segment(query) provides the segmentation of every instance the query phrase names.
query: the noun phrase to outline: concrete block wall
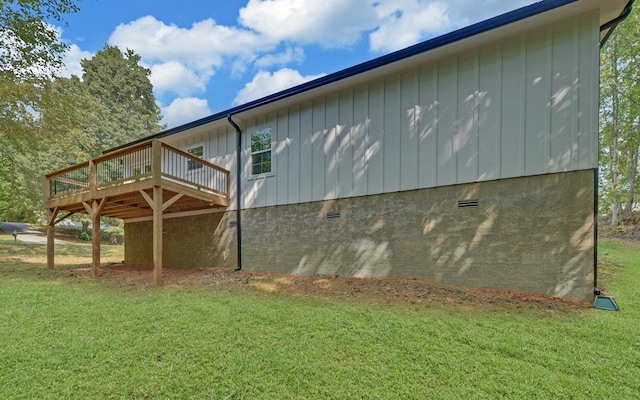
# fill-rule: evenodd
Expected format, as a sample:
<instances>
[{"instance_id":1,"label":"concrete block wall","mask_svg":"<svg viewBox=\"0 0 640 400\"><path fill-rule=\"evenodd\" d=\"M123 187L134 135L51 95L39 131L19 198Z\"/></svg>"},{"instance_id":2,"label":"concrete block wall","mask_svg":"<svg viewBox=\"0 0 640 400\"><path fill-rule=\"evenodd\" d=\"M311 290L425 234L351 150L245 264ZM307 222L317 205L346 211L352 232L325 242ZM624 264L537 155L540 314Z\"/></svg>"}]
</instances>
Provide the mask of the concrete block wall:
<instances>
[{"instance_id":1,"label":"concrete block wall","mask_svg":"<svg viewBox=\"0 0 640 400\"><path fill-rule=\"evenodd\" d=\"M591 300L593 295L594 233L594 170L560 173L308 203L243 210L243 269L312 275L387 276L424 277L468 286L539 293ZM165 219L165 266L236 266L236 231L228 222L235 219L234 212ZM125 261L134 264L151 264L151 221L126 224Z\"/></svg>"}]
</instances>

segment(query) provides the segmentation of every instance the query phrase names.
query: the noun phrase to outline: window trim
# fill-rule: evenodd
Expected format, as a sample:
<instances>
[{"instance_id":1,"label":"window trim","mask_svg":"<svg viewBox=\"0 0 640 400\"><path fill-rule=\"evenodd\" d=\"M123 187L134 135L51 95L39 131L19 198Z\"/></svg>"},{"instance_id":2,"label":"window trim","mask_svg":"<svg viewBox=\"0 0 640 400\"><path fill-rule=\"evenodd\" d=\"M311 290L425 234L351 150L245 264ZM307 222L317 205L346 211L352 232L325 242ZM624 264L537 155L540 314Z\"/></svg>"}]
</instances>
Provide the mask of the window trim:
<instances>
[{"instance_id":1,"label":"window trim","mask_svg":"<svg viewBox=\"0 0 640 400\"><path fill-rule=\"evenodd\" d=\"M205 148L204 143L194 144L189 146L185 148L185 152L186 152L192 155L200 158L204 160L205 158ZM197 173L203 170L203 164L195 164L196 166L195 168L191 168L193 161L189 159L186 159L186 171L190 174ZM191 149L202 148L202 155L198 156L192 153L191 154Z\"/></svg>"},{"instance_id":2,"label":"window trim","mask_svg":"<svg viewBox=\"0 0 640 400\"><path fill-rule=\"evenodd\" d=\"M274 171L273 166L273 131L272 127L269 126L258 129L253 129L250 134L250 151L253 147L253 142L254 134L261 133L268 131L269 135L269 148L263 149L256 151L251 151L250 156L251 173L250 177L252 178L261 177L269 175L273 175ZM269 154L270 163L269 167L269 171L263 171L258 173L254 173L254 156L262 155L262 154L270 153Z\"/></svg>"}]
</instances>

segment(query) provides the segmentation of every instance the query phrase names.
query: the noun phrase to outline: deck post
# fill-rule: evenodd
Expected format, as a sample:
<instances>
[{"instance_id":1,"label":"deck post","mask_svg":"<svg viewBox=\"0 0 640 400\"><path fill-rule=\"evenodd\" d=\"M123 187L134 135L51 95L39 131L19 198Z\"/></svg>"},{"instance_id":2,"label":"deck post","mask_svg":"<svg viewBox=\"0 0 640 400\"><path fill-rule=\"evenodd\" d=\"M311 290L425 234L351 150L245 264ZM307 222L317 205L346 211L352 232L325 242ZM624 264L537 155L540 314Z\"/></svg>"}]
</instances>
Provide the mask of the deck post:
<instances>
[{"instance_id":1,"label":"deck post","mask_svg":"<svg viewBox=\"0 0 640 400\"><path fill-rule=\"evenodd\" d=\"M100 219L102 211L107 201L107 197L100 200L93 199L91 205L86 202L82 203L87 213L91 217L92 223L92 276L97 277L100 272L100 244L101 240L100 235Z\"/></svg>"},{"instance_id":2,"label":"deck post","mask_svg":"<svg viewBox=\"0 0 640 400\"><path fill-rule=\"evenodd\" d=\"M101 240L100 233L100 205L98 201L94 199L92 202L92 211L91 215L92 221L92 261L93 265L92 272L92 277L97 277L100 272L100 256L101 258L100 249Z\"/></svg>"},{"instance_id":3,"label":"deck post","mask_svg":"<svg viewBox=\"0 0 640 400\"><path fill-rule=\"evenodd\" d=\"M48 208L47 229L47 268L52 271L55 267L55 223L58 212L58 208L57 207L53 209Z\"/></svg>"},{"instance_id":4,"label":"deck post","mask_svg":"<svg viewBox=\"0 0 640 400\"><path fill-rule=\"evenodd\" d=\"M155 139L152 142L152 164L151 162L153 185L156 186L160 186L162 179L162 144L159 140Z\"/></svg>"},{"instance_id":5,"label":"deck post","mask_svg":"<svg viewBox=\"0 0 640 400\"><path fill-rule=\"evenodd\" d=\"M163 190L161 186L154 186L153 191L153 261L154 265L153 274L153 286L157 287L162 285L162 274L163 232L163 220L162 216L163 212Z\"/></svg>"},{"instance_id":6,"label":"deck post","mask_svg":"<svg viewBox=\"0 0 640 400\"><path fill-rule=\"evenodd\" d=\"M152 163L153 189L153 203L152 207L153 211L153 261L154 265L153 272L153 286L157 287L162 285L162 278L163 228L163 190L161 186L162 176L161 178L162 168L162 143L158 140L152 140Z\"/></svg>"},{"instance_id":7,"label":"deck post","mask_svg":"<svg viewBox=\"0 0 640 400\"><path fill-rule=\"evenodd\" d=\"M90 160L89 163L89 185L91 196L91 198L96 198L97 196L97 168L96 164L94 160Z\"/></svg>"}]
</instances>

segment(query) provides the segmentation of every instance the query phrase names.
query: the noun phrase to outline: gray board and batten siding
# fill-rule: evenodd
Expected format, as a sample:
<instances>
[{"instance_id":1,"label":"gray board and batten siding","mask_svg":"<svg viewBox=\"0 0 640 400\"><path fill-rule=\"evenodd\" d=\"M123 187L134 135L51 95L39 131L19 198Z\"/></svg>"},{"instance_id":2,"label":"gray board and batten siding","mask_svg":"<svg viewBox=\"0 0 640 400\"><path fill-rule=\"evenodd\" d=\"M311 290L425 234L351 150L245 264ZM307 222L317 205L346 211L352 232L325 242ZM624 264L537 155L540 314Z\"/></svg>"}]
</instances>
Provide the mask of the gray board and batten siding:
<instances>
[{"instance_id":1,"label":"gray board and batten siding","mask_svg":"<svg viewBox=\"0 0 640 400\"><path fill-rule=\"evenodd\" d=\"M242 122L244 150L242 154L242 208L249 208L310 202L499 179L596 168L598 160L598 14L586 15L464 53L323 96ZM235 172L235 131L228 126L190 136L178 135L164 139L181 148L204 145L204 158ZM250 134L265 127L272 130L272 172L257 176L251 174ZM235 197L235 178L231 178L231 193ZM236 209L233 198L229 210Z\"/></svg>"}]
</instances>

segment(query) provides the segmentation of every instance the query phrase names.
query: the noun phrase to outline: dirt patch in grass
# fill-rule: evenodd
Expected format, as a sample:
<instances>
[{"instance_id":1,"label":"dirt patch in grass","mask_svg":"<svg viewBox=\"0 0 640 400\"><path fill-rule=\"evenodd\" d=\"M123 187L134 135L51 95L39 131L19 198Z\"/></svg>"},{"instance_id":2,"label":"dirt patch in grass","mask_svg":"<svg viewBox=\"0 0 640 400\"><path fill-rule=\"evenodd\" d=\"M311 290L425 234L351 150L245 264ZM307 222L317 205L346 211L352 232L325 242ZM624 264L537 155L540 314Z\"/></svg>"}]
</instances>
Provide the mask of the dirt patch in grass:
<instances>
[{"instance_id":1,"label":"dirt patch in grass","mask_svg":"<svg viewBox=\"0 0 640 400\"><path fill-rule=\"evenodd\" d=\"M419 278L367 278L336 276L305 276L258 272L234 271L229 268L210 268L196 269L168 268L164 267L163 272L163 284L168 287L197 288L209 288L217 290L245 290L348 301L365 301L383 304L422 306L456 305L462 308L526 310L542 310L564 312L590 308L590 303L555 297L506 291L476 289ZM115 264L102 267L98 280L130 288L150 288L152 284L152 268L144 266L132 266L121 264ZM69 271L74 274L90 274L90 268L82 268Z\"/></svg>"}]
</instances>

